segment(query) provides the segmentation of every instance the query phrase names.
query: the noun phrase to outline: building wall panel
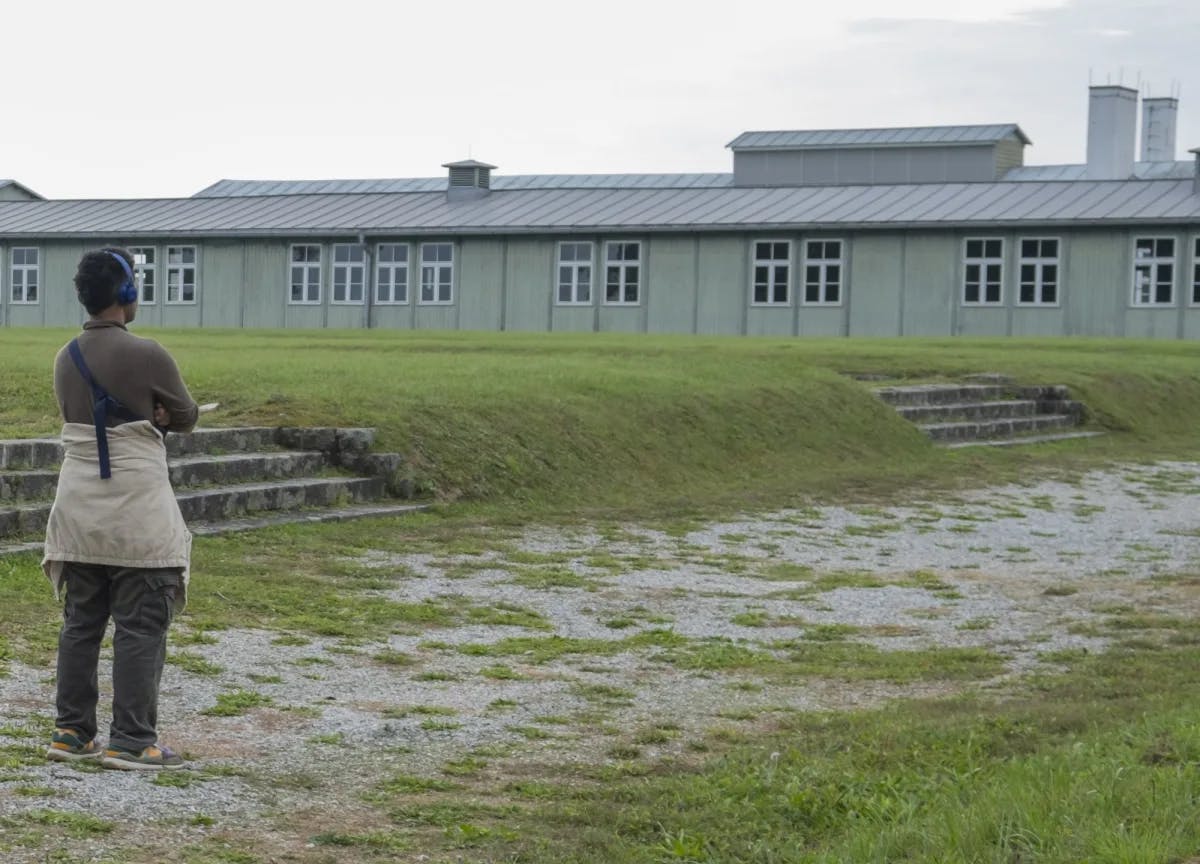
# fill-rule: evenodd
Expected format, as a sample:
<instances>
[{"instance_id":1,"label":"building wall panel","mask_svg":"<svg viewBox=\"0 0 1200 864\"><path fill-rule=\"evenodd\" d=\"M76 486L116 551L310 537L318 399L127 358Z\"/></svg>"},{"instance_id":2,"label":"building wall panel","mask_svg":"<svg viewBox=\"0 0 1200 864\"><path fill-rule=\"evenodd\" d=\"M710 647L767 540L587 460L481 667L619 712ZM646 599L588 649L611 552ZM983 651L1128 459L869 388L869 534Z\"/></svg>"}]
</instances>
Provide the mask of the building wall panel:
<instances>
[{"instance_id":1,"label":"building wall panel","mask_svg":"<svg viewBox=\"0 0 1200 864\"><path fill-rule=\"evenodd\" d=\"M847 323L846 310L844 306L809 306L801 305L798 310L796 332L801 336L814 336L825 337L845 335Z\"/></svg>"},{"instance_id":2,"label":"building wall panel","mask_svg":"<svg viewBox=\"0 0 1200 864\"><path fill-rule=\"evenodd\" d=\"M685 236L653 237L646 245L649 251L646 282L647 329L652 332L675 333L693 333L695 325L697 281L696 277L698 238Z\"/></svg>"},{"instance_id":3,"label":"building wall panel","mask_svg":"<svg viewBox=\"0 0 1200 864\"><path fill-rule=\"evenodd\" d=\"M747 334L754 336L793 336L795 331L795 310L793 306L770 307L754 306L748 310L747 325Z\"/></svg>"},{"instance_id":4,"label":"building wall panel","mask_svg":"<svg viewBox=\"0 0 1200 864\"><path fill-rule=\"evenodd\" d=\"M506 269L505 261L506 245L505 240L490 238L466 238L459 244L460 260L458 287L458 302L460 306L459 327L466 330L500 330L502 322L505 289Z\"/></svg>"},{"instance_id":5,"label":"building wall panel","mask_svg":"<svg viewBox=\"0 0 1200 864\"><path fill-rule=\"evenodd\" d=\"M1125 313L1132 295L1132 265L1127 232L1116 230L1096 230L1071 233L1063 236L1069 248L1070 266L1066 274L1063 298L1065 309L1065 335L1123 336Z\"/></svg>"},{"instance_id":6,"label":"building wall panel","mask_svg":"<svg viewBox=\"0 0 1200 864\"><path fill-rule=\"evenodd\" d=\"M198 251L203 271L203 281L200 304L202 326L226 328L243 326L243 307L246 288L244 275L245 243L238 241L206 241ZM165 287L165 280L160 276L160 281ZM159 269L164 270L161 263Z\"/></svg>"},{"instance_id":7,"label":"building wall panel","mask_svg":"<svg viewBox=\"0 0 1200 864\"><path fill-rule=\"evenodd\" d=\"M557 251L556 241L548 238L515 238L508 241L506 279L506 299L504 307L505 329L525 331L544 331L550 327L553 287L552 283Z\"/></svg>"},{"instance_id":8,"label":"building wall panel","mask_svg":"<svg viewBox=\"0 0 1200 864\"><path fill-rule=\"evenodd\" d=\"M280 241L258 240L246 240L243 249L245 290L242 297L242 317L246 327L267 328L280 328L285 326L287 302L289 287L289 244Z\"/></svg>"},{"instance_id":9,"label":"building wall panel","mask_svg":"<svg viewBox=\"0 0 1200 864\"><path fill-rule=\"evenodd\" d=\"M901 335L945 336L952 333L958 294L956 287L961 242L958 237L932 234L920 234L908 236L905 246L903 283L905 291Z\"/></svg>"},{"instance_id":10,"label":"building wall panel","mask_svg":"<svg viewBox=\"0 0 1200 864\"><path fill-rule=\"evenodd\" d=\"M899 335L904 271L905 239L899 235L881 235L859 234L854 237L850 247L848 282L845 297L848 308L848 331L850 336L868 336L891 337Z\"/></svg>"},{"instance_id":11,"label":"building wall panel","mask_svg":"<svg viewBox=\"0 0 1200 864\"><path fill-rule=\"evenodd\" d=\"M748 241L741 236L735 235L706 236L701 239L697 252L698 268L696 331L702 334L739 334L743 332L745 316L749 303L749 276Z\"/></svg>"}]
</instances>

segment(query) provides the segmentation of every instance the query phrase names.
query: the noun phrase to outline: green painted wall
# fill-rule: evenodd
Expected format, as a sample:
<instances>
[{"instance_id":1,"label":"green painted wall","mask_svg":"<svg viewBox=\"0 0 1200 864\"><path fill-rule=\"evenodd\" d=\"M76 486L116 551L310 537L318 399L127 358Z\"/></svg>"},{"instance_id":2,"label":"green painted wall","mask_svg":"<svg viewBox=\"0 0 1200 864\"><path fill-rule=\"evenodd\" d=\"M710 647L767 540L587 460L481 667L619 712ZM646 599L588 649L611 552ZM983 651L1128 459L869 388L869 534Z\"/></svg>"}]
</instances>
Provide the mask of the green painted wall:
<instances>
[{"instance_id":1,"label":"green painted wall","mask_svg":"<svg viewBox=\"0 0 1200 864\"><path fill-rule=\"evenodd\" d=\"M459 263L460 313L458 326L462 329L473 330L499 330L501 325L507 274L505 257L506 253L505 243L502 239L486 238L467 238L458 245Z\"/></svg>"},{"instance_id":2,"label":"green painted wall","mask_svg":"<svg viewBox=\"0 0 1200 864\"><path fill-rule=\"evenodd\" d=\"M903 269L904 299L901 336L935 336L952 334L958 300L957 281L961 244L959 237L943 235L914 235L906 238L902 265Z\"/></svg>"},{"instance_id":3,"label":"green painted wall","mask_svg":"<svg viewBox=\"0 0 1200 864\"><path fill-rule=\"evenodd\" d=\"M383 328L661 332L787 336L1003 335L1024 336L1081 335L1200 339L1200 306L1191 306L1192 246L1200 226L1182 228L975 232L970 235L1005 240L1004 302L995 308L962 305L963 232L876 232L839 235L846 252L843 303L829 307L802 304L803 242L817 234L774 232L769 237L793 242L791 303L779 307L751 305L751 244L767 235L706 234L622 237L643 242L641 297L637 306L603 304L603 236L578 237L594 243L592 303L580 306L556 304L558 237L471 237L456 239L454 302L448 306L419 303L419 240L411 238L384 238L389 242L407 242L410 250L409 303L372 306L371 326ZM198 303L166 304L166 247L183 242L128 237L91 242L53 240L0 243L0 326L77 326L84 318L71 283L80 254L101 245L152 246L157 251L158 302L139 308L139 324L166 327L353 328L364 327L364 306L332 303L332 245L352 238L311 237L296 241L322 245L322 301L312 306L288 303L290 241L270 239L195 241L198 252ZM1177 241L1175 302L1165 308L1132 305L1133 243L1137 236L1171 236ZM1032 307L1017 304L1021 237L1060 238L1060 298L1058 306ZM35 305L11 304L10 267L13 245L39 248L41 301Z\"/></svg>"},{"instance_id":4,"label":"green painted wall","mask_svg":"<svg viewBox=\"0 0 1200 864\"><path fill-rule=\"evenodd\" d=\"M541 331L549 329L550 325L557 243L553 240L542 238L512 238L507 241L507 265L504 271L507 295L504 310L504 326L506 330Z\"/></svg>"},{"instance_id":5,"label":"green painted wall","mask_svg":"<svg viewBox=\"0 0 1200 864\"><path fill-rule=\"evenodd\" d=\"M739 235L706 236L700 238L696 258L698 271L696 317L696 331L701 334L739 334L745 332L745 316L749 295L749 261L748 240Z\"/></svg>"},{"instance_id":6,"label":"green painted wall","mask_svg":"<svg viewBox=\"0 0 1200 864\"><path fill-rule=\"evenodd\" d=\"M895 336L899 331L901 316L904 269L905 240L903 236L895 234L863 235L855 236L850 246L850 265L849 282L851 289L847 294L849 336Z\"/></svg>"},{"instance_id":7,"label":"green painted wall","mask_svg":"<svg viewBox=\"0 0 1200 864\"><path fill-rule=\"evenodd\" d=\"M698 238L685 236L675 237L653 237L643 248L649 251L649 266L644 268L645 274L647 319L655 332L695 333L697 305L696 289Z\"/></svg>"}]
</instances>

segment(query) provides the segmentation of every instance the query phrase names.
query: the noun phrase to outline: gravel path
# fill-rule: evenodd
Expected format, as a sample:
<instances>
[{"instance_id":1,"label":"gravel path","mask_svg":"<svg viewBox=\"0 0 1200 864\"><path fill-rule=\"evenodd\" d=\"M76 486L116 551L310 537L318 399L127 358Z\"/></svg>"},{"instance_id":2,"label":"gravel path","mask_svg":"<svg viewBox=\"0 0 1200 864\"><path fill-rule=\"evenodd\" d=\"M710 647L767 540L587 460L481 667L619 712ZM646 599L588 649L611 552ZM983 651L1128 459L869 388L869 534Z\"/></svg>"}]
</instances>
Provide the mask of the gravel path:
<instances>
[{"instance_id":1,"label":"gravel path","mask_svg":"<svg viewBox=\"0 0 1200 864\"><path fill-rule=\"evenodd\" d=\"M0 799L0 850L6 863L44 861L44 850L19 838L23 817L46 811L88 814L120 824L131 815L160 821L172 844L200 843L215 830L249 828L264 819L300 826L282 848L304 849L313 833L358 819L363 794L396 773L434 778L466 773L500 778L533 765L587 765L689 752L687 746L718 730L746 730L784 712L871 706L886 699L991 684L1051 662L1055 651L1104 649L1106 637L1092 625L1117 607L1173 614L1196 612L1195 588L1164 577L1194 571L1200 561L1200 464L1171 463L1094 472L1075 484L1043 482L885 508L825 507L750 516L689 531L535 528L481 556L369 555L355 563L396 578L384 595L405 601L456 596L493 608L537 611L551 629L476 624L393 635L383 644L315 638L298 646L277 644L278 632L221 630L215 642L174 648L215 664L205 675L173 663L165 670L161 703L163 739L190 755L193 768L178 785L157 785L152 777L78 769L39 761L53 692L50 671L14 665L0 681L0 749ZM992 681L907 683L780 677L751 664L679 663L670 643L617 645L634 637L667 632L681 645L716 653L740 650L778 659L799 641L832 635L887 651L951 648L988 650L1002 658L1004 671ZM541 663L533 654L498 652L501 639L579 639L578 650ZM219 693L255 692L271 701L238 717L206 716ZM72 841L80 860L101 860L110 840L103 836Z\"/></svg>"}]
</instances>

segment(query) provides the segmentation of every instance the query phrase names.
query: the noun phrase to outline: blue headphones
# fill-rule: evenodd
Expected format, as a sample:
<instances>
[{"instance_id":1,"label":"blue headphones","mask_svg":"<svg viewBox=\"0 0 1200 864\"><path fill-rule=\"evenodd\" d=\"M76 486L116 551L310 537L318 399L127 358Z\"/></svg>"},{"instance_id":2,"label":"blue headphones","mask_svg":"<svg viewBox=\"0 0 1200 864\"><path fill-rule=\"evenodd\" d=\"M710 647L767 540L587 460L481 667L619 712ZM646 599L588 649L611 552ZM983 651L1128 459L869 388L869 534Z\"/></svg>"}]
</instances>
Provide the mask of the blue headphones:
<instances>
[{"instance_id":1,"label":"blue headphones","mask_svg":"<svg viewBox=\"0 0 1200 864\"><path fill-rule=\"evenodd\" d=\"M118 261L125 273L126 279L120 288L117 299L118 305L130 305L138 300L138 293L133 272L125 258L117 253L106 250L106 253Z\"/></svg>"}]
</instances>

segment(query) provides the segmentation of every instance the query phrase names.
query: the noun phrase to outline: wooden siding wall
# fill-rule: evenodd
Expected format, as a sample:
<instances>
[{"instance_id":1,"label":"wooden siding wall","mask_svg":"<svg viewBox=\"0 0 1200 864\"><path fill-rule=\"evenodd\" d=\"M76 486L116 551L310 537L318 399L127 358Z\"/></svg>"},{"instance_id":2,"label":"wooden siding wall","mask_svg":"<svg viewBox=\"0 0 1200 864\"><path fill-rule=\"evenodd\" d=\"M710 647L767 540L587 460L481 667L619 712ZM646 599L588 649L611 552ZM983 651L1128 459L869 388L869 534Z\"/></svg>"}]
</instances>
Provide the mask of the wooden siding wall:
<instances>
[{"instance_id":1,"label":"wooden siding wall","mask_svg":"<svg viewBox=\"0 0 1200 864\"><path fill-rule=\"evenodd\" d=\"M139 322L152 327L355 328L369 326L396 329L653 332L787 336L1111 336L1200 339L1200 305L1192 305L1193 251L1200 225L1176 228L907 232L630 235L620 236L433 238L454 245L454 301L447 305L420 304L420 242L411 238L370 238L373 255L376 241L409 244L409 303L393 305L332 304L332 243L354 242L349 238L310 237L297 241L322 245L320 304L289 304L290 240L206 240L187 243L197 247L197 303L166 304L166 242L132 239L99 238L94 242L50 240L0 243L0 323L4 326L76 326L86 317L76 301L72 282L77 262L84 250L110 244L157 247L158 302L140 307ZM1174 303L1164 308L1132 305L1134 237L1173 237L1176 244ZM1054 237L1059 239L1059 303L1045 307L1018 304L1020 240L1024 237ZM992 307L962 303L964 242L969 237L1004 239L1003 302ZM843 242L843 286L840 304L821 306L803 303L803 240L837 239ZM768 306L751 303L753 242L762 239L791 241L791 302ZM626 306L604 304L604 245L607 238L641 242L640 303ZM558 251L562 240L593 243L591 302L580 306L556 303ZM41 252L39 303L11 303L11 248L35 245Z\"/></svg>"}]
</instances>

